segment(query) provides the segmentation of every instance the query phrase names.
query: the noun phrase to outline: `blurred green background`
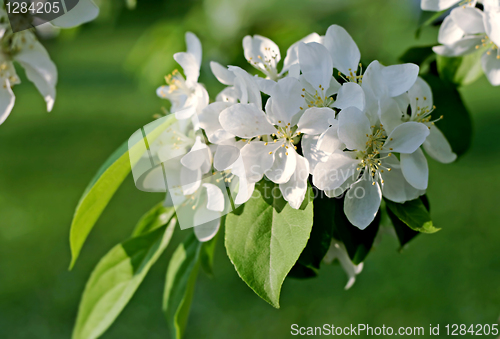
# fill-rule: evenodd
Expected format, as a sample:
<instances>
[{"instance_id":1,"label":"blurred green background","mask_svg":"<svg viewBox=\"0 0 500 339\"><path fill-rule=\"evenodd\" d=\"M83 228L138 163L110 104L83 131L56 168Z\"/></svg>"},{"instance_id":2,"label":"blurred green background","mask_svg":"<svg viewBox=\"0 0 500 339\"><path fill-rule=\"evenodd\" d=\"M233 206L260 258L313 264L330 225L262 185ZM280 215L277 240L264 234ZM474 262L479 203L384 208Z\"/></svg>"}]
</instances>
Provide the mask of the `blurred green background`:
<instances>
[{"instance_id":1,"label":"blurred green background","mask_svg":"<svg viewBox=\"0 0 500 339\"><path fill-rule=\"evenodd\" d=\"M102 18L78 30L64 31L59 38L44 42L59 70L58 98L52 113L45 113L43 100L29 81L13 88L18 99L13 113L0 128L0 339L69 338L85 282L96 263L112 246L128 237L137 219L164 196L137 191L130 176L118 191L91 234L73 271L67 270L70 260L68 237L72 214L85 187L104 160L137 129L151 121L166 103L155 96L155 89L176 66L171 58L173 53L184 50L184 32L189 29L198 35L205 46L201 80L206 83L212 98L221 88L209 71L209 60L245 66L241 44L244 34L259 34L267 36L280 45L283 59L289 45L312 31L324 34L328 26L335 23L345 27L359 45L364 60L377 59L386 64L394 63L409 46L436 42L437 28L427 28L418 42L414 37L419 15L419 1L385 0L333 0L281 1L271 0L139 1L135 11L129 11L117 0L102 3ZM432 215L441 232L417 237L401 255L397 251L397 240L386 236L366 260L364 270L351 290L342 290L347 278L339 266L325 266L317 279L301 281L287 279L284 283L280 310L274 309L255 295L236 274L219 239L213 280L200 273L186 338L289 338L291 325L320 326L326 323L342 326L363 323L373 326L423 326L428 329L429 324L494 324L500 315L500 230L498 196L500 191L499 88L492 88L484 78L461 91L474 119L475 134L470 152L454 164L445 165L430 161L431 173L428 195L432 204ZM186 233L179 231L168 250L154 267L131 302L103 338L167 338L168 334L161 310L163 283L169 256Z\"/></svg>"}]
</instances>

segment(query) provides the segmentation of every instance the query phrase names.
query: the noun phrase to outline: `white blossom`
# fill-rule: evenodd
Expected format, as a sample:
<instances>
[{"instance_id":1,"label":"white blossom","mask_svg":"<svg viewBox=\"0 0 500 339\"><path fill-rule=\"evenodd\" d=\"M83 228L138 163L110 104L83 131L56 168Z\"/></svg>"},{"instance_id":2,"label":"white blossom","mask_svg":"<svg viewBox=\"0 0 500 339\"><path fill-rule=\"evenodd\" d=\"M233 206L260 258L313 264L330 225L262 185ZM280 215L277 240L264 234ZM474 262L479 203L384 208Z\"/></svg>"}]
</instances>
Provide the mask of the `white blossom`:
<instances>
[{"instance_id":1,"label":"white blossom","mask_svg":"<svg viewBox=\"0 0 500 339\"><path fill-rule=\"evenodd\" d=\"M203 137L200 133L195 131L191 120L178 120L149 145L149 149L143 156L142 162L135 166L132 171L136 172L152 163L156 165L143 174L134 173L136 184L141 190L157 192L167 192L165 205L175 207L177 217L182 228L194 226L196 235L200 241L208 241L215 235L220 225L220 218L227 209L229 205L223 193L224 183L220 183L221 176L209 176L212 172L213 154L209 146L203 141Z\"/></svg>"},{"instance_id":2,"label":"white blossom","mask_svg":"<svg viewBox=\"0 0 500 339\"><path fill-rule=\"evenodd\" d=\"M303 87L303 96L305 100L305 107L333 107L333 100L332 96L338 92L341 86L333 76L333 63L328 51L323 45L315 42L309 43L300 43L298 47L299 65L302 73L299 78Z\"/></svg>"},{"instance_id":3,"label":"white blossom","mask_svg":"<svg viewBox=\"0 0 500 339\"><path fill-rule=\"evenodd\" d=\"M445 137L434 124L431 114L434 110L431 88L418 76L419 66L412 64L384 66L377 61L370 63L363 74L358 46L341 26L331 25L323 38L315 33L296 43L288 50L284 68L279 72L277 66L281 58L277 45L269 39L259 36L246 36L243 43L246 60L266 75L266 79L251 75L238 66L223 66L215 62L210 64L213 73L218 80L227 87L218 94L215 102L208 104L208 97L198 79L201 60L201 45L196 37L190 33L186 34L187 52L175 54L175 58L183 67L186 78L175 72L168 80L170 84L159 89L158 94L172 101L172 112L181 118L197 117L203 134L178 137L178 146L187 150L179 164L178 186L182 188L182 195L203 202L203 215L220 215L215 206L227 208L227 202L221 203L221 190L204 184L200 179L211 171L218 170L229 189L236 206L249 200L257 183L265 178L279 185L283 198L295 209L301 208L308 186L308 178L312 173L312 184L332 198L345 193L344 213L352 224L363 230L372 223L380 207L382 197L400 204L417 198L427 190L429 172L426 158L421 147L432 157L444 163L452 162L456 157ZM215 223L204 231L208 239L216 230ZM331 251L338 251L342 244L334 244ZM264 104L262 92L270 96ZM210 145L205 145L203 139L205 135ZM201 156L199 151L207 151L207 156ZM192 142L187 148L185 141Z\"/></svg>"},{"instance_id":4,"label":"white blossom","mask_svg":"<svg viewBox=\"0 0 500 339\"><path fill-rule=\"evenodd\" d=\"M349 107L339 112L337 139L337 145L345 145L332 152L327 160L316 165L313 175L313 182L316 187L325 191L328 196L336 196L342 194L350 188L345 200L344 211L350 222L361 229L365 228L373 221L380 205L382 195L391 200L400 203L417 198L421 194L421 190L415 188L406 181L403 171L408 170L408 175L421 176L419 166L403 168L394 153L407 154L412 154L422 145L429 133L429 129L423 124L412 122L401 123L388 134L382 125L372 125L365 113L355 107Z\"/></svg>"},{"instance_id":5,"label":"white blossom","mask_svg":"<svg viewBox=\"0 0 500 339\"><path fill-rule=\"evenodd\" d=\"M46 102L47 111L51 111L53 107L56 95L55 87L57 82L57 69L44 47L38 41L35 36L31 31L27 30L21 32L13 33L8 24L4 23L0 25L0 42L1 46L0 57L0 124L5 121L14 107L15 97L12 90L12 86L19 84L20 80L16 73L14 66L14 62L18 63L24 68L27 78L34 83L36 87ZM2 13L2 20L6 20L6 14Z\"/></svg>"},{"instance_id":6,"label":"white blossom","mask_svg":"<svg viewBox=\"0 0 500 339\"><path fill-rule=\"evenodd\" d=\"M244 37L243 42L244 56L251 65L263 73L266 77L268 79L275 81L283 77L288 71L291 76L298 77L299 73L298 64L298 45L302 42L321 42L323 38L316 33L312 33L292 45L287 51L282 70L278 72L277 66L281 58L279 47L271 40L265 37L258 35ZM265 86L265 82L262 84Z\"/></svg>"},{"instance_id":7,"label":"white blossom","mask_svg":"<svg viewBox=\"0 0 500 339\"><path fill-rule=\"evenodd\" d=\"M185 37L187 48L187 52L182 52L174 54L174 59L183 69L185 77L176 70L165 78L167 85L159 87L157 91L157 95L162 98L167 99L172 103L171 113L175 113L177 119L189 119L200 113L208 105L209 99L207 91L202 85L198 83L202 58L202 48L201 43L197 37L192 32L187 32Z\"/></svg>"},{"instance_id":8,"label":"white blossom","mask_svg":"<svg viewBox=\"0 0 500 339\"><path fill-rule=\"evenodd\" d=\"M450 13L444 20L440 28L438 41L441 45L433 47L434 52L440 55L451 57L461 56L475 52L478 50L483 54L481 60L482 68L488 79L492 85L496 86L500 85L500 3L496 0L483 1L484 11L474 7L477 1L467 1L463 6L452 9ZM428 10L433 10L437 11L451 7L459 3L459 1L441 0L422 0L422 8Z\"/></svg>"},{"instance_id":9,"label":"white blossom","mask_svg":"<svg viewBox=\"0 0 500 339\"><path fill-rule=\"evenodd\" d=\"M411 121L418 122L426 125L429 129L429 135L423 145L424 150L434 159L443 163L450 163L457 159L457 155L453 152L449 143L443 134L434 123L444 117L441 116L434 120L432 116L436 108L433 104L433 95L430 87L423 79L419 77L416 82L408 92L397 98L397 100L387 101L384 109L380 111L380 119L387 131L390 132L397 126L404 122ZM414 154L415 157L419 157L422 164L427 163L420 150L418 155ZM401 157L402 162L406 161L408 156Z\"/></svg>"},{"instance_id":10,"label":"white blossom","mask_svg":"<svg viewBox=\"0 0 500 339\"><path fill-rule=\"evenodd\" d=\"M24 68L27 78L32 82L43 97L46 103L47 111L50 112L53 108L56 96L56 87L58 76L56 67L49 55L32 30L25 30L14 33L8 21L7 14L3 8L0 8L0 111L0 125L4 122L10 114L15 104L15 98L12 88L15 85L20 84L20 80L16 73L14 66L14 62L18 63ZM92 20L98 15L99 9L92 0L81 0L74 8L67 13L47 23L48 27L71 28Z\"/></svg>"},{"instance_id":11,"label":"white blossom","mask_svg":"<svg viewBox=\"0 0 500 339\"><path fill-rule=\"evenodd\" d=\"M305 196L307 189L307 178L309 174L309 165L307 160L296 152L295 144L298 140L300 135L296 127L303 103L302 88L298 80L291 77L287 77L278 81L271 90L271 95L266 104L265 111L253 103L247 104L238 103L229 107L221 112L219 119L221 125L224 130L240 138L248 140L247 144L241 148L241 155L245 168L246 175L249 182L259 182L264 175L270 180L278 184L285 200L287 200L293 208L299 208Z\"/></svg>"}]
</instances>

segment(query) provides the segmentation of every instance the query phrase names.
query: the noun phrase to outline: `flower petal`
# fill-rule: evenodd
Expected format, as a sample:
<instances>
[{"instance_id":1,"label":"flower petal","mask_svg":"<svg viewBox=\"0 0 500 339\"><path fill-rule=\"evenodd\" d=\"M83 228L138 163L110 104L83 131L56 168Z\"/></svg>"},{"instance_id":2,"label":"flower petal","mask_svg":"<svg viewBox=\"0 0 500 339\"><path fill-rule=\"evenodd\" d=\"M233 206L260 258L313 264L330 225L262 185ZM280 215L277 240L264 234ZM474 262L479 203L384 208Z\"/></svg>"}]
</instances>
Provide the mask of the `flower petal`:
<instances>
[{"instance_id":1,"label":"flower petal","mask_svg":"<svg viewBox=\"0 0 500 339\"><path fill-rule=\"evenodd\" d=\"M280 185L280 189L282 193L284 199L289 202L290 206L295 209L299 209L305 197L307 190L308 184L309 170L309 166L308 161L303 157L297 154L296 159L296 167L295 171L288 182Z\"/></svg>"},{"instance_id":2,"label":"flower petal","mask_svg":"<svg viewBox=\"0 0 500 339\"><path fill-rule=\"evenodd\" d=\"M202 174L200 168L193 170L186 167L182 167L180 175L181 177L181 185L182 191L184 195L189 195L193 194L197 191L201 184Z\"/></svg>"},{"instance_id":3,"label":"flower petal","mask_svg":"<svg viewBox=\"0 0 500 339\"><path fill-rule=\"evenodd\" d=\"M401 169L405 178L411 185L417 189L422 190L426 190L428 185L428 180L429 172L428 167L427 160L422 150L419 148L414 153L408 154L401 154L401 158L400 161L401 165Z\"/></svg>"},{"instance_id":4,"label":"flower petal","mask_svg":"<svg viewBox=\"0 0 500 339\"><path fill-rule=\"evenodd\" d=\"M198 68L198 70L201 66L202 58L202 46L200 41L196 35L190 32L186 32L185 37L185 39L187 47L187 53L193 55L196 61Z\"/></svg>"},{"instance_id":5,"label":"flower petal","mask_svg":"<svg viewBox=\"0 0 500 339\"><path fill-rule=\"evenodd\" d=\"M365 95L363 89L356 83L349 82L342 85L339 90L338 94L337 99L334 104L334 107L342 109L349 107L355 107L364 112L366 103L365 102Z\"/></svg>"},{"instance_id":6,"label":"flower petal","mask_svg":"<svg viewBox=\"0 0 500 339\"><path fill-rule=\"evenodd\" d=\"M341 86L341 84L332 76L330 80L330 84L329 87L325 93L325 97L329 97L335 94L340 90Z\"/></svg>"},{"instance_id":7,"label":"flower petal","mask_svg":"<svg viewBox=\"0 0 500 339\"><path fill-rule=\"evenodd\" d=\"M482 65L484 72L490 83L494 86L500 86L500 60L495 53L490 53L489 56L486 52L482 57Z\"/></svg>"},{"instance_id":8,"label":"flower petal","mask_svg":"<svg viewBox=\"0 0 500 339\"><path fill-rule=\"evenodd\" d=\"M44 47L37 41L34 41L29 43L33 48L22 48L15 56L15 60L19 62L25 70L27 78L34 83L40 93L45 99L47 106L47 111L51 111L54 104L56 93L55 87L57 83L57 70L55 64L53 63Z\"/></svg>"},{"instance_id":9,"label":"flower petal","mask_svg":"<svg viewBox=\"0 0 500 339\"><path fill-rule=\"evenodd\" d=\"M207 201L206 208L211 211L220 212L224 211L225 201L224 195L219 187L213 184L209 183L204 183L202 186L206 189L207 197Z\"/></svg>"},{"instance_id":10,"label":"flower petal","mask_svg":"<svg viewBox=\"0 0 500 339\"><path fill-rule=\"evenodd\" d=\"M267 178L275 183L280 184L288 182L294 173L296 169L298 155L292 146L287 149L284 147L280 147L274 154L274 160L273 164L270 169L265 172Z\"/></svg>"},{"instance_id":11,"label":"flower petal","mask_svg":"<svg viewBox=\"0 0 500 339\"><path fill-rule=\"evenodd\" d=\"M438 37L438 43L446 45L450 45L460 40L464 36L464 32L452 18L451 16L447 16L444 20L440 27Z\"/></svg>"},{"instance_id":12,"label":"flower petal","mask_svg":"<svg viewBox=\"0 0 500 339\"><path fill-rule=\"evenodd\" d=\"M268 135L276 132L276 128L270 124L265 115L258 107L253 104L237 104L227 108L220 113L219 121L222 127L228 132L241 138L252 138L261 135Z\"/></svg>"},{"instance_id":13,"label":"flower petal","mask_svg":"<svg viewBox=\"0 0 500 339\"><path fill-rule=\"evenodd\" d=\"M497 10L485 11L485 19L484 23L486 31L486 33L490 39L494 42L496 46L500 46L500 3L496 9Z\"/></svg>"},{"instance_id":14,"label":"flower petal","mask_svg":"<svg viewBox=\"0 0 500 339\"><path fill-rule=\"evenodd\" d=\"M207 242L213 238L217 233L219 229L220 225L220 213L215 212L204 209L198 208L194 215L194 223L198 226L194 226L194 232L197 238L201 242ZM208 219L212 219L210 221L203 223L201 222Z\"/></svg>"},{"instance_id":15,"label":"flower petal","mask_svg":"<svg viewBox=\"0 0 500 339\"><path fill-rule=\"evenodd\" d=\"M244 70L239 67L235 66L229 66L228 69L235 74L234 85L235 90L236 88L238 100L242 103L253 103L258 107L262 107L262 99L259 87L256 81L257 77L252 76Z\"/></svg>"},{"instance_id":16,"label":"flower petal","mask_svg":"<svg viewBox=\"0 0 500 339\"><path fill-rule=\"evenodd\" d=\"M262 71L266 71L266 66L272 69L276 70L277 63L281 60L280 51L278 46L271 40L265 37L258 35L252 36L244 36L243 43L244 55L248 62L253 66L258 69Z\"/></svg>"},{"instance_id":17,"label":"flower petal","mask_svg":"<svg viewBox=\"0 0 500 339\"><path fill-rule=\"evenodd\" d=\"M276 125L286 126L287 124L292 122L292 118L301 110L301 106L304 105L304 100L301 96L302 91L302 87L298 79L291 77L287 77L278 81L272 89L270 93L270 98L266 107L266 113L270 120Z\"/></svg>"},{"instance_id":18,"label":"flower petal","mask_svg":"<svg viewBox=\"0 0 500 339\"><path fill-rule=\"evenodd\" d=\"M318 163L315 168L313 174L313 184L321 190L334 190L342 185L350 176L355 176L358 171L357 168L359 161L349 156L342 152L333 152L328 158L327 162Z\"/></svg>"},{"instance_id":19,"label":"flower petal","mask_svg":"<svg viewBox=\"0 0 500 339\"><path fill-rule=\"evenodd\" d=\"M196 113L200 114L204 108L208 106L209 102L209 96L207 91L204 86L200 84L196 84L195 87L195 91L194 95L191 96L191 101L196 107Z\"/></svg>"},{"instance_id":20,"label":"flower petal","mask_svg":"<svg viewBox=\"0 0 500 339\"><path fill-rule=\"evenodd\" d=\"M433 96L432 91L429 85L422 78L418 77L416 82L408 92L408 96L410 100L410 104L412 117L415 117L419 112L419 108L422 109L426 108L430 110L433 108Z\"/></svg>"},{"instance_id":21,"label":"flower petal","mask_svg":"<svg viewBox=\"0 0 500 339\"><path fill-rule=\"evenodd\" d=\"M402 112L400 107L396 101L391 98L382 101L380 105L379 115L380 121L387 133L391 133L396 127L403 123L402 119L405 113Z\"/></svg>"},{"instance_id":22,"label":"flower petal","mask_svg":"<svg viewBox=\"0 0 500 339\"><path fill-rule=\"evenodd\" d=\"M308 160L309 164L310 172L312 174L315 168L318 163L327 161L329 155L319 150L316 147L319 137L320 136L304 135L301 141L302 150L304 157Z\"/></svg>"},{"instance_id":23,"label":"flower petal","mask_svg":"<svg viewBox=\"0 0 500 339\"><path fill-rule=\"evenodd\" d=\"M500 11L500 1L498 0L484 0L482 1L484 8L484 12L499 11Z\"/></svg>"},{"instance_id":24,"label":"flower petal","mask_svg":"<svg viewBox=\"0 0 500 339\"><path fill-rule=\"evenodd\" d=\"M11 87L11 85L8 79L3 80L4 85L0 89L0 124L2 124L7 118L11 112L14 106L15 102L15 97Z\"/></svg>"},{"instance_id":25,"label":"flower petal","mask_svg":"<svg viewBox=\"0 0 500 339\"><path fill-rule=\"evenodd\" d=\"M156 166L143 173L136 181L136 186L139 190L147 192L168 192L167 184L171 185L175 180L171 177L166 177L164 172L162 166Z\"/></svg>"},{"instance_id":26,"label":"flower petal","mask_svg":"<svg viewBox=\"0 0 500 339\"><path fill-rule=\"evenodd\" d=\"M281 74L282 74L289 70L291 66L299 64L299 51L298 53L300 43L305 43L316 42L321 43L323 39L318 33L312 33L307 36L291 45L288 49L286 56L284 60L284 65Z\"/></svg>"},{"instance_id":27,"label":"flower petal","mask_svg":"<svg viewBox=\"0 0 500 339\"><path fill-rule=\"evenodd\" d=\"M436 11L436 12L444 10L449 8L460 2L460 0L422 0L421 5L422 10L429 11Z\"/></svg>"},{"instance_id":28,"label":"flower petal","mask_svg":"<svg viewBox=\"0 0 500 339\"><path fill-rule=\"evenodd\" d=\"M354 73L358 68L360 57L360 51L353 39L345 29L337 25L331 25L328 29L324 38L324 45L330 52L333 64L333 67L337 69L344 74L349 75L351 71Z\"/></svg>"},{"instance_id":29,"label":"flower petal","mask_svg":"<svg viewBox=\"0 0 500 339\"><path fill-rule=\"evenodd\" d=\"M182 68L186 77L186 82L188 86L193 87L197 83L199 76L200 68L194 55L186 52L181 52L173 54L174 59Z\"/></svg>"},{"instance_id":30,"label":"flower petal","mask_svg":"<svg viewBox=\"0 0 500 339\"><path fill-rule=\"evenodd\" d=\"M246 178L247 182L254 183L260 181L264 173L272 167L274 160L274 153L281 145L277 143L270 143L266 145L266 142L256 141L252 141L240 150L242 158L244 164L243 168L239 168L238 172L233 171L233 173L241 178Z\"/></svg>"},{"instance_id":31,"label":"flower petal","mask_svg":"<svg viewBox=\"0 0 500 339\"><path fill-rule=\"evenodd\" d=\"M338 135L338 121L334 120L329 128L323 133L320 136L317 143L317 149L327 154L331 154L338 150L343 150L344 146Z\"/></svg>"},{"instance_id":32,"label":"flower petal","mask_svg":"<svg viewBox=\"0 0 500 339\"><path fill-rule=\"evenodd\" d=\"M434 159L442 163L450 163L456 160L457 156L453 151L449 143L446 138L440 130L435 126L431 126L430 133L423 145L426 152Z\"/></svg>"},{"instance_id":33,"label":"flower petal","mask_svg":"<svg viewBox=\"0 0 500 339\"><path fill-rule=\"evenodd\" d=\"M348 107L340 112L338 116L339 124L339 137L341 141L345 143L347 148L351 150L363 150L366 148L367 136L372 134L369 120L364 113L355 107Z\"/></svg>"},{"instance_id":34,"label":"flower petal","mask_svg":"<svg viewBox=\"0 0 500 339\"><path fill-rule=\"evenodd\" d=\"M419 72L419 66L411 63L407 63L405 64L388 66L386 67L382 67L381 72L384 82L388 89L389 96L394 97L398 96L406 92L413 86L417 79Z\"/></svg>"},{"instance_id":35,"label":"flower petal","mask_svg":"<svg viewBox=\"0 0 500 339\"><path fill-rule=\"evenodd\" d=\"M353 174L348 177L342 185L333 190L325 190L325 195L331 198L337 197L340 196L346 191L351 188L352 184L353 184L358 181L359 177L360 171L357 170L353 172Z\"/></svg>"},{"instance_id":36,"label":"flower petal","mask_svg":"<svg viewBox=\"0 0 500 339\"><path fill-rule=\"evenodd\" d=\"M380 177L385 181L382 185L382 192L384 197L394 202L401 203L418 198L420 195L425 194L425 190L418 190L407 182L400 167L400 163L395 156L391 156L383 161L383 166L391 169L391 171L384 171Z\"/></svg>"},{"instance_id":37,"label":"flower petal","mask_svg":"<svg viewBox=\"0 0 500 339\"><path fill-rule=\"evenodd\" d=\"M298 128L297 132L299 132L310 135L318 135L324 133L330 126L331 122L335 120L335 111L329 108L325 107L319 108L313 107L306 110L299 120L298 125L297 123Z\"/></svg>"},{"instance_id":38,"label":"flower petal","mask_svg":"<svg viewBox=\"0 0 500 339\"><path fill-rule=\"evenodd\" d=\"M225 109L231 106L231 103L225 102L214 102L203 109L201 115L200 113L198 117L200 125L204 130L207 135L208 139L211 143L217 143L220 141L228 139L235 136L223 130L220 124L219 119L220 113ZM221 136L221 133L226 134Z\"/></svg>"},{"instance_id":39,"label":"flower petal","mask_svg":"<svg viewBox=\"0 0 500 339\"><path fill-rule=\"evenodd\" d=\"M223 171L231 167L236 161L240 156L240 151L237 147L230 145L219 145L215 154L214 159L214 166L218 171Z\"/></svg>"},{"instance_id":40,"label":"flower petal","mask_svg":"<svg viewBox=\"0 0 500 339\"><path fill-rule=\"evenodd\" d=\"M211 60L210 65L212 72L217 79L223 84L228 85L233 85L234 81L235 75L225 67L218 63Z\"/></svg>"},{"instance_id":41,"label":"flower petal","mask_svg":"<svg viewBox=\"0 0 500 339\"><path fill-rule=\"evenodd\" d=\"M240 205L246 203L251 197L254 191L255 187L255 183L251 183L245 180L240 178L239 180L239 184L237 194L234 200L235 205Z\"/></svg>"},{"instance_id":42,"label":"flower petal","mask_svg":"<svg viewBox=\"0 0 500 339\"><path fill-rule=\"evenodd\" d=\"M384 150L389 152L407 153L407 154L415 152L423 143L426 139L429 134L429 128L425 124L416 122L406 122L396 127L389 135L384 145Z\"/></svg>"},{"instance_id":43,"label":"flower petal","mask_svg":"<svg viewBox=\"0 0 500 339\"><path fill-rule=\"evenodd\" d=\"M238 94L235 88L236 87L227 87L217 94L216 98L216 102L226 102L234 104L234 103L238 103L239 99L238 98Z\"/></svg>"},{"instance_id":44,"label":"flower petal","mask_svg":"<svg viewBox=\"0 0 500 339\"><path fill-rule=\"evenodd\" d=\"M349 279L345 287L345 291L346 290L350 289L355 282L356 276L362 271L363 267L363 263L356 265L352 262L349 256L344 244L336 239L332 239L330 247L323 260L327 263L332 263L336 259L338 260Z\"/></svg>"},{"instance_id":45,"label":"flower petal","mask_svg":"<svg viewBox=\"0 0 500 339\"><path fill-rule=\"evenodd\" d=\"M191 118L196 112L196 106L192 105L184 108L178 111L175 111L175 115L177 120L182 120Z\"/></svg>"},{"instance_id":46,"label":"flower petal","mask_svg":"<svg viewBox=\"0 0 500 339\"><path fill-rule=\"evenodd\" d=\"M486 32L485 28L483 12L475 7L459 7L451 10L450 16L456 24L461 30L467 34L478 34ZM444 43L440 41L440 43Z\"/></svg>"},{"instance_id":47,"label":"flower petal","mask_svg":"<svg viewBox=\"0 0 500 339\"><path fill-rule=\"evenodd\" d=\"M476 51L476 46L482 46L482 42L481 40L485 37L479 36L472 36L470 37L465 37L456 42L451 45L435 46L433 47L433 51L437 54L450 57L460 56L469 53Z\"/></svg>"},{"instance_id":48,"label":"flower petal","mask_svg":"<svg viewBox=\"0 0 500 339\"><path fill-rule=\"evenodd\" d=\"M210 162L211 158L211 154L210 150L207 145L202 142L200 137L198 136L193 146L189 152L181 158L180 162L184 166L192 170L198 169L202 167L205 162Z\"/></svg>"},{"instance_id":49,"label":"flower petal","mask_svg":"<svg viewBox=\"0 0 500 339\"><path fill-rule=\"evenodd\" d=\"M277 82L273 80L261 78L257 78L256 80L259 90L268 95L270 95L270 94L272 91Z\"/></svg>"},{"instance_id":50,"label":"flower petal","mask_svg":"<svg viewBox=\"0 0 500 339\"><path fill-rule=\"evenodd\" d=\"M304 77L313 87L319 94L324 89L329 88L332 75L333 75L333 66L329 51L322 45L316 42L312 42L307 44L301 43L298 48L300 68Z\"/></svg>"},{"instance_id":51,"label":"flower petal","mask_svg":"<svg viewBox=\"0 0 500 339\"><path fill-rule=\"evenodd\" d=\"M351 188L346 195L344 203L344 212L349 221L355 226L362 230L369 226L373 220L374 220L380 206L382 195L380 187L378 183L372 184L372 182L369 178L368 172L365 172L362 178L352 185Z\"/></svg>"}]
</instances>

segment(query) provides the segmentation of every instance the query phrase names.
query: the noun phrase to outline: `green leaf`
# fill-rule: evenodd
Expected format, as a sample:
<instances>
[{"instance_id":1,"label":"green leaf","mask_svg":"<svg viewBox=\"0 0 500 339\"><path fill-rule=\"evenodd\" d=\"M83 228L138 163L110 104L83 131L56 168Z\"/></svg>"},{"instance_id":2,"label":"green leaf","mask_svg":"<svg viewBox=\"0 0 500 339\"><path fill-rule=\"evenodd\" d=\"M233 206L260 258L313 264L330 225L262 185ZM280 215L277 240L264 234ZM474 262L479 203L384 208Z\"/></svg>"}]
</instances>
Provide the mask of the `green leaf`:
<instances>
[{"instance_id":1,"label":"green leaf","mask_svg":"<svg viewBox=\"0 0 500 339\"><path fill-rule=\"evenodd\" d=\"M396 232L400 245L400 250L415 237L421 233L414 230L409 227L398 218L390 209L385 206L385 211L389 217ZM420 199L427 211L430 211L430 207L429 202L426 195L422 195ZM385 200L383 204L385 205Z\"/></svg>"},{"instance_id":2,"label":"green leaf","mask_svg":"<svg viewBox=\"0 0 500 339\"><path fill-rule=\"evenodd\" d=\"M228 255L239 275L255 293L274 307L279 308L279 300L282 283L298 259L308 241L313 223L312 189L309 189L303 204L299 210L292 209L281 196L279 186L265 180L258 183L251 199L232 214L226 215L226 227L225 244Z\"/></svg>"},{"instance_id":3,"label":"green leaf","mask_svg":"<svg viewBox=\"0 0 500 339\"><path fill-rule=\"evenodd\" d=\"M153 231L167 224L175 214L175 207L167 207L163 206L163 202L160 202L144 215L141 218L137 224L133 232L132 237L136 237L143 234Z\"/></svg>"},{"instance_id":4,"label":"green leaf","mask_svg":"<svg viewBox=\"0 0 500 339\"><path fill-rule=\"evenodd\" d=\"M363 230L360 229L350 223L343 211L344 198L340 199L332 198L330 210L333 215L334 221L334 238L335 238L343 242L352 261L356 265L364 261L372 247L380 225L380 210L377 214L373 222L368 227Z\"/></svg>"},{"instance_id":5,"label":"green leaf","mask_svg":"<svg viewBox=\"0 0 500 339\"><path fill-rule=\"evenodd\" d=\"M314 219L313 226L309 240L305 248L299 258L299 263L306 267L319 269L322 260L326 254L330 246L334 228L334 221L332 211L332 205L336 203L321 193L314 199Z\"/></svg>"},{"instance_id":6,"label":"green leaf","mask_svg":"<svg viewBox=\"0 0 500 339\"><path fill-rule=\"evenodd\" d=\"M470 146L472 139L472 121L470 115L461 98L460 94L454 86L446 83L441 79L431 74L421 75L428 83L431 87L433 92L434 104L437 107L433 116L439 117L441 115L444 117L435 124L443 133L446 137L455 153L459 156L464 154Z\"/></svg>"},{"instance_id":7,"label":"green leaf","mask_svg":"<svg viewBox=\"0 0 500 339\"><path fill-rule=\"evenodd\" d=\"M444 81L457 86L464 86L474 82L483 75L483 71L482 67L481 58L484 52L483 49L474 53L459 57L448 57L437 55L437 68L440 76Z\"/></svg>"},{"instance_id":8,"label":"green leaf","mask_svg":"<svg viewBox=\"0 0 500 339\"><path fill-rule=\"evenodd\" d=\"M405 224L388 208L386 208L387 213L389 217L396 232L400 245L400 250L415 237L421 233L410 228Z\"/></svg>"},{"instance_id":9,"label":"green leaf","mask_svg":"<svg viewBox=\"0 0 500 339\"><path fill-rule=\"evenodd\" d=\"M423 11L422 11L419 19L418 28L416 32L415 33L415 37L418 39L420 36L421 31L423 28L432 24L442 16L446 11L435 12Z\"/></svg>"},{"instance_id":10,"label":"green leaf","mask_svg":"<svg viewBox=\"0 0 500 339\"><path fill-rule=\"evenodd\" d=\"M167 246L172 236L176 224L173 219L168 227L163 227L135 238L130 239L116 246L102 258L92 273L88 281L80 303L76 324L73 333L73 339L96 339L105 332L117 317L132 297L151 267L157 260Z\"/></svg>"},{"instance_id":11,"label":"green leaf","mask_svg":"<svg viewBox=\"0 0 500 339\"><path fill-rule=\"evenodd\" d=\"M89 233L118 188L122 183L131 170L131 162L136 163L142 154L143 145L138 142L129 150L128 142L124 142L106 161L98 171L87 187L77 206L72 222L70 233L70 243L72 258L70 269L74 266L83 245ZM174 114L161 121L162 122L147 135L148 141L154 140L167 128L176 121Z\"/></svg>"},{"instance_id":12,"label":"green leaf","mask_svg":"<svg viewBox=\"0 0 500 339\"><path fill-rule=\"evenodd\" d=\"M396 203L386 199L385 200L387 208L402 222L408 226L413 230L418 232L431 234L436 232L440 230L434 226L429 213L423 202L419 197L417 199L405 202L404 204Z\"/></svg>"},{"instance_id":13,"label":"green leaf","mask_svg":"<svg viewBox=\"0 0 500 339\"><path fill-rule=\"evenodd\" d=\"M174 253L170 261L167 272L163 303L163 308L171 335L171 338L180 339L183 337L187 322L191 303L193 297L196 279L200 264L200 257L204 243L199 242L193 233L182 243L181 243Z\"/></svg>"}]
</instances>

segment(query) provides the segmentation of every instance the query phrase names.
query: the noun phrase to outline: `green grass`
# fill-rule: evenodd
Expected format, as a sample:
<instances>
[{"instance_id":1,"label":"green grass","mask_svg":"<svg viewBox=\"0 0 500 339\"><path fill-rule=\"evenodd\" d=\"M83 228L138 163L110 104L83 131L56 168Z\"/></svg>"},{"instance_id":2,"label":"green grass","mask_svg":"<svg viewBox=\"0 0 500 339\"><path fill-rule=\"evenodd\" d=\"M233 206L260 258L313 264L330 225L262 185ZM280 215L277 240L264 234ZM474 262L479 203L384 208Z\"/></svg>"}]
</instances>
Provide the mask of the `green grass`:
<instances>
[{"instance_id":1,"label":"green grass","mask_svg":"<svg viewBox=\"0 0 500 339\"><path fill-rule=\"evenodd\" d=\"M108 155L141 126L149 122L164 104L154 95L154 86L147 91L139 90L135 79L122 68L125 59L145 27L122 24L115 29L86 28L73 40L49 44L49 51L58 65L60 76L56 106L52 113L45 113L43 100L28 81L16 87L17 104L12 114L0 130L0 337L10 339L69 338L85 282L99 258L131 232L135 221L155 203L162 199L162 195L141 192L134 188L132 177L127 178L92 232L73 271L66 271L70 261L68 234L73 211L88 182ZM498 88L493 88L484 80L461 90L474 117L475 133L473 145L469 153L454 164L444 165L430 161L431 175L428 193L436 226L443 229L436 234L418 236L402 254L397 253L397 241L387 236L367 259L364 270L351 290L342 290L347 278L339 266L325 266L318 278L306 281L288 280L284 283L280 310L275 310L255 295L237 275L226 256L221 239L216 252L214 280L200 274L186 338L289 338L291 324L318 326L327 323L342 326L363 323L373 326L422 326L427 329L429 324L466 323L496 323L500 314L500 276L498 202L500 162ZM399 54L414 43L413 34L416 19L405 6L396 6L397 0L390 5L378 6L374 4L352 9L347 17L343 11L311 24L319 32L335 21L347 27L358 43L366 59L378 58L386 63L395 62ZM168 257L184 234L179 231L168 251L153 269L130 304L103 338L166 338L167 332L161 309L162 290ZM435 38L434 30L424 35L423 45ZM373 20L373 15L384 15L380 20ZM159 84L164 74L158 74Z\"/></svg>"}]
</instances>

